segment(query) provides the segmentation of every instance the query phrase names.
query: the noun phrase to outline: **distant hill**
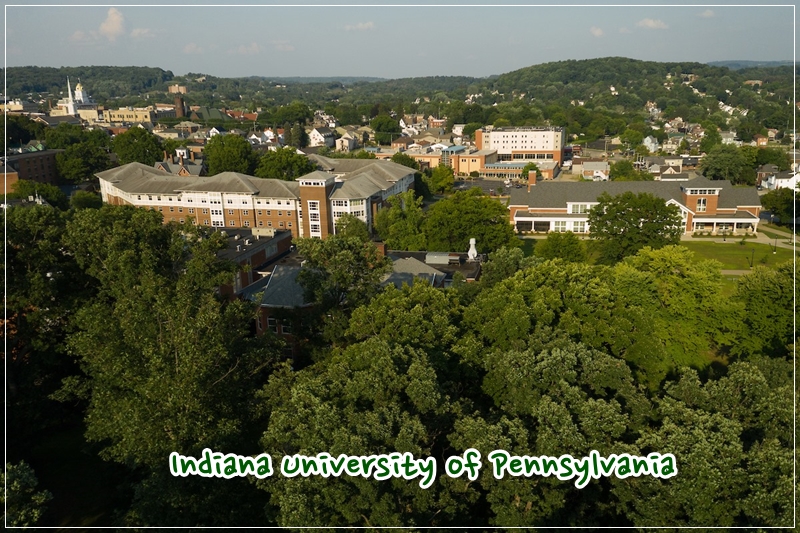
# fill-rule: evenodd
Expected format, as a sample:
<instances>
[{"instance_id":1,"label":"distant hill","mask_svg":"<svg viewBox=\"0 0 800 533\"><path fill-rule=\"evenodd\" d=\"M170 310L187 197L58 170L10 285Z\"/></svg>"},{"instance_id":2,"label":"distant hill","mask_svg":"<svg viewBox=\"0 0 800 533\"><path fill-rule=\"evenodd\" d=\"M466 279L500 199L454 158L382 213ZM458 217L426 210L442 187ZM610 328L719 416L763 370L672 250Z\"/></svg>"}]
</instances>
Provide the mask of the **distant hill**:
<instances>
[{"instance_id":1,"label":"distant hill","mask_svg":"<svg viewBox=\"0 0 800 533\"><path fill-rule=\"evenodd\" d=\"M749 68L775 67L791 65L795 64L792 60L778 61L760 61L738 60L730 60L726 61L708 62L707 64L711 66L725 67L733 70L737 70Z\"/></svg>"},{"instance_id":2,"label":"distant hill","mask_svg":"<svg viewBox=\"0 0 800 533\"><path fill-rule=\"evenodd\" d=\"M351 85L360 82L377 82L386 81L386 78L372 77L344 76L339 76L337 77L252 77L263 80L286 83L296 83L300 84L319 83L325 84L338 82L345 85Z\"/></svg>"}]
</instances>

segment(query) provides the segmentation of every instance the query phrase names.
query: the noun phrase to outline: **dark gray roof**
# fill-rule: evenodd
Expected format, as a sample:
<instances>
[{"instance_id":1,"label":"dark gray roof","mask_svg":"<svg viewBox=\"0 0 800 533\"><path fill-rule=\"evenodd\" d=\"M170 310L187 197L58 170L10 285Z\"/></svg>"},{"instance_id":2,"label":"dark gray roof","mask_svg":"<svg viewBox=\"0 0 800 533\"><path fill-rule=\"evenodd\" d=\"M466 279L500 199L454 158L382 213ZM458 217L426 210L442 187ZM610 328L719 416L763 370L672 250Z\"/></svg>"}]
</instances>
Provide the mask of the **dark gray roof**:
<instances>
[{"instance_id":1,"label":"dark gray roof","mask_svg":"<svg viewBox=\"0 0 800 533\"><path fill-rule=\"evenodd\" d=\"M297 282L297 277L301 270L301 267L292 266L276 265L270 275L245 288L242 292L243 298L256 302L261 306L268 307L296 308L306 306L303 289ZM261 293L261 299L256 297Z\"/></svg>"},{"instance_id":2,"label":"dark gray roof","mask_svg":"<svg viewBox=\"0 0 800 533\"><path fill-rule=\"evenodd\" d=\"M394 259L392 267L392 272L386 275L382 281L382 285L394 284L397 288L401 288L404 283L411 286L416 278L420 278L424 279L433 286L437 286L443 282L446 277L445 273L432 267L417 259L412 257Z\"/></svg>"}]
</instances>

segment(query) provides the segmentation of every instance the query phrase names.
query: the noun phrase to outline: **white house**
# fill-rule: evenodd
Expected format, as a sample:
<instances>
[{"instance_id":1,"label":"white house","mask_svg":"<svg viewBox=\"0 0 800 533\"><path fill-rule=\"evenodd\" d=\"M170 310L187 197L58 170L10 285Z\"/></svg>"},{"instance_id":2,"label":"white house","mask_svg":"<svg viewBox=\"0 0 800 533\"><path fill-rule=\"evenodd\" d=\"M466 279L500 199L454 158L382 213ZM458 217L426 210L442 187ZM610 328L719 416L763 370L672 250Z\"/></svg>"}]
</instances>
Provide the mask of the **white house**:
<instances>
[{"instance_id":1,"label":"white house","mask_svg":"<svg viewBox=\"0 0 800 533\"><path fill-rule=\"evenodd\" d=\"M652 136L648 136L643 140L642 144L647 148L649 152L653 153L658 152L659 148L659 144L657 139Z\"/></svg>"}]
</instances>

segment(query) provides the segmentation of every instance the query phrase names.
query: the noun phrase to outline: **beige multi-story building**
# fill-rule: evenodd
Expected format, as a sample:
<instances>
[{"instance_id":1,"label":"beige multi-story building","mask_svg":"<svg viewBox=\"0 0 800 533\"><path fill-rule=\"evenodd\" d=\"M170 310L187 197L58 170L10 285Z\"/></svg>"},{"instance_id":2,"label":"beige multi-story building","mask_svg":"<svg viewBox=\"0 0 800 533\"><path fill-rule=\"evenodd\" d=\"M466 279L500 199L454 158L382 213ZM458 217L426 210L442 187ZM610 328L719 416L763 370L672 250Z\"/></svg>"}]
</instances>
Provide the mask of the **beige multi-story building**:
<instances>
[{"instance_id":1,"label":"beige multi-story building","mask_svg":"<svg viewBox=\"0 0 800 533\"><path fill-rule=\"evenodd\" d=\"M144 108L137 108L129 107L116 110L109 110L105 111L105 120L110 123L154 123L163 118L172 118L176 117L176 111L174 106L166 108L156 109L152 106Z\"/></svg>"},{"instance_id":2,"label":"beige multi-story building","mask_svg":"<svg viewBox=\"0 0 800 533\"><path fill-rule=\"evenodd\" d=\"M557 127L545 127L541 128L533 127L497 128L487 127L475 131L475 145L480 150L492 150L497 152L498 162L509 161L554 161L560 166L563 160L563 151L565 140L565 132L563 128Z\"/></svg>"},{"instance_id":3,"label":"beige multi-story building","mask_svg":"<svg viewBox=\"0 0 800 533\"><path fill-rule=\"evenodd\" d=\"M246 228L290 231L294 237L313 237L324 238L335 231L336 220L346 213L352 214L371 227L377 211L390 196L413 188L414 170L395 163L371 160L334 160L314 155L314 160L322 170L313 172L294 181L264 179L232 172L226 172L211 176L180 176L138 163L132 163L97 174L104 202L116 205L128 205L161 212L165 222L190 222L200 225L223 228Z\"/></svg>"}]
</instances>

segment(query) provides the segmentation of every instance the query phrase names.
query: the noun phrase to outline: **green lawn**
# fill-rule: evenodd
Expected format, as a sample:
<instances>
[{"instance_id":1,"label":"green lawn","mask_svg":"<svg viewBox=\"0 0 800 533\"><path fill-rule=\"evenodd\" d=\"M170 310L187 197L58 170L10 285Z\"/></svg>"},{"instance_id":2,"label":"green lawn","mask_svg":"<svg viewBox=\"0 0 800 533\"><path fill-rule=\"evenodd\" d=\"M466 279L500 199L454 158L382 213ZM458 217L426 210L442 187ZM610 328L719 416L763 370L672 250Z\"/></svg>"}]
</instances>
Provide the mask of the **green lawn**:
<instances>
[{"instance_id":1,"label":"green lawn","mask_svg":"<svg viewBox=\"0 0 800 533\"><path fill-rule=\"evenodd\" d=\"M792 260L792 250L788 249L778 248L777 253L773 255L773 248L768 245L747 242L744 246L735 241L726 243L708 242L681 242L682 245L694 252L697 260L714 259L720 262L723 270L749 270L751 258L756 266L760 264L771 267Z\"/></svg>"}]
</instances>

